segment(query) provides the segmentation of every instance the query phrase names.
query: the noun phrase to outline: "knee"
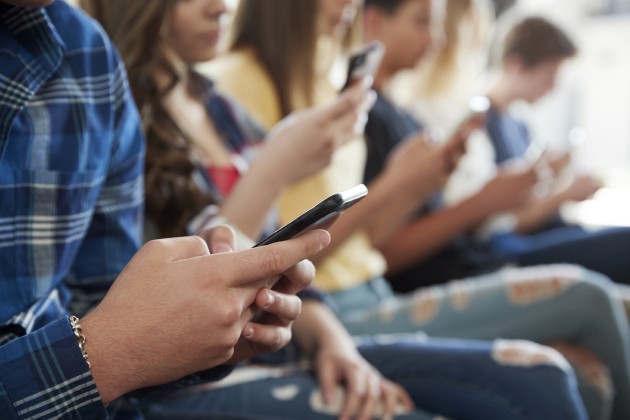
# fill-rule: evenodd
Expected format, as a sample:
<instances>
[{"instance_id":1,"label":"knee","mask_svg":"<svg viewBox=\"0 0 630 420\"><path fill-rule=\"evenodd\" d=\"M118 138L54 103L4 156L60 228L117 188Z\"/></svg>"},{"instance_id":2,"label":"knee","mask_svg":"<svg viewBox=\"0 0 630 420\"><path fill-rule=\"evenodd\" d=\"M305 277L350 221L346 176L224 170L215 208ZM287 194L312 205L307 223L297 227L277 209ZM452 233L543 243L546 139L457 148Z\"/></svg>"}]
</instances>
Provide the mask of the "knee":
<instances>
[{"instance_id":1,"label":"knee","mask_svg":"<svg viewBox=\"0 0 630 420\"><path fill-rule=\"evenodd\" d=\"M547 299L570 292L576 295L572 298L577 300L581 296L588 301L611 306L618 293L613 282L605 276L601 274L576 265L564 264L553 264L519 268L506 269L502 272L504 279L509 286L508 291L512 302L518 304L528 304Z\"/></svg>"},{"instance_id":2,"label":"knee","mask_svg":"<svg viewBox=\"0 0 630 420\"><path fill-rule=\"evenodd\" d=\"M618 305L621 310L621 295L615 283L603 274L582 268L580 278L576 282L575 289L575 293L581 293L589 303L589 306L596 308L600 311L605 308L615 311Z\"/></svg>"},{"instance_id":3,"label":"knee","mask_svg":"<svg viewBox=\"0 0 630 420\"><path fill-rule=\"evenodd\" d=\"M558 351L550 347L545 346L526 340L496 340L493 344L492 356L494 361L500 365L520 367L551 366L566 372L572 371L570 365L566 358Z\"/></svg>"},{"instance_id":4,"label":"knee","mask_svg":"<svg viewBox=\"0 0 630 420\"><path fill-rule=\"evenodd\" d=\"M584 407L579 395L575 373L568 361L562 354L555 349L525 340L496 340L493 344L492 357L497 364L515 369L510 376L523 394L524 401L532 418L550 419L563 418L585 418Z\"/></svg>"},{"instance_id":5,"label":"knee","mask_svg":"<svg viewBox=\"0 0 630 420\"><path fill-rule=\"evenodd\" d=\"M551 347L558 351L570 362L581 382L590 388L603 400L612 400L614 392L614 387L610 371L606 365L602 362L596 354L582 347L568 343L562 342L549 343Z\"/></svg>"}]
</instances>

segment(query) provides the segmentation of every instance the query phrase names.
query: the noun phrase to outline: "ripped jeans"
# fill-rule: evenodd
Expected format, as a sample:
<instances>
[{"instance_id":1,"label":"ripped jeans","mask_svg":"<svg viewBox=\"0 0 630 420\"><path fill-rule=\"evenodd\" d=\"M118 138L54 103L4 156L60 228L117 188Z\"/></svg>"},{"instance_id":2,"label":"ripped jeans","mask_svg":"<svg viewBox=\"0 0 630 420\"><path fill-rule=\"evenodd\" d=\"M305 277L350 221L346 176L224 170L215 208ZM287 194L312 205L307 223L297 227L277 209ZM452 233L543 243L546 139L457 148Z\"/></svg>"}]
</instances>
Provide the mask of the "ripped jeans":
<instances>
[{"instance_id":1,"label":"ripped jeans","mask_svg":"<svg viewBox=\"0 0 630 420\"><path fill-rule=\"evenodd\" d=\"M566 361L555 351L535 344L499 340L493 343L467 340L430 339L408 336L370 337L359 346L362 355L386 377L402 385L422 410L396 415L397 419L433 419L429 412L455 419L586 419L586 413L578 394L576 381ZM143 408L145 418L150 419L324 419L336 419L343 399L343 391L339 390L332 404L323 405L314 374L307 369L285 367L278 368L241 368L221 382L186 389L161 400L154 400ZM516 363L512 360L515 352L530 362Z\"/></svg>"},{"instance_id":2,"label":"ripped jeans","mask_svg":"<svg viewBox=\"0 0 630 420\"><path fill-rule=\"evenodd\" d=\"M498 338L531 340L544 344L561 341L577 345L594 353L609 369L615 390L612 413L614 419L627 419L630 412L630 327L613 283L600 274L573 265L548 265L523 268L507 268L494 273L422 289L407 295L395 296L386 280L377 279L356 288L331 294L340 311L340 317L352 335L371 335L381 333L401 333L422 331L432 337L450 337L467 339L490 340ZM606 389L597 389L600 399L591 387L580 386L591 419L606 417Z\"/></svg>"}]
</instances>

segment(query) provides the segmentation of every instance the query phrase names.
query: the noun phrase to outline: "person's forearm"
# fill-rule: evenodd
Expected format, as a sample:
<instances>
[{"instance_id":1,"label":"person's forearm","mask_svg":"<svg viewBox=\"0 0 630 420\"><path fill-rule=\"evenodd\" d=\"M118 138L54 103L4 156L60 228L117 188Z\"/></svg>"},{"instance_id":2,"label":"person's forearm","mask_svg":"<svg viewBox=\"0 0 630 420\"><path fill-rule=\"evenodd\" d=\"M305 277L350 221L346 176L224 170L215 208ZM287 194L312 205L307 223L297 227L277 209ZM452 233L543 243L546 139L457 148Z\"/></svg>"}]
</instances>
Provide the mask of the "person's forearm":
<instances>
[{"instance_id":1,"label":"person's forearm","mask_svg":"<svg viewBox=\"0 0 630 420\"><path fill-rule=\"evenodd\" d=\"M529 233L545 225L553 216L557 214L560 208L565 201L564 195L561 192L548 197L534 201L530 204L516 211L517 223L516 232L523 234Z\"/></svg>"},{"instance_id":2,"label":"person's forearm","mask_svg":"<svg viewBox=\"0 0 630 420\"><path fill-rule=\"evenodd\" d=\"M422 204L423 197L403 192L406 188L397 188L392 181L383 177L379 177L368 186L369 192L365 198L342 214L340 218L328 229L331 233L332 241L330 245L319 254L313 262L317 264L333 253L339 245L343 244L347 239L358 231L365 230L375 247L380 243L399 226L407 220L410 214Z\"/></svg>"},{"instance_id":3,"label":"person's forearm","mask_svg":"<svg viewBox=\"0 0 630 420\"><path fill-rule=\"evenodd\" d=\"M481 203L474 196L454 206L437 212L415 220L398 228L380 248L388 263L388 274L395 274L430 257L452 241L455 236L468 231L489 216L489 208Z\"/></svg>"},{"instance_id":4,"label":"person's forearm","mask_svg":"<svg viewBox=\"0 0 630 420\"><path fill-rule=\"evenodd\" d=\"M248 236L254 239L259 237L266 218L285 186L278 174L264 162L255 161L247 174L240 179L234 189L221 205L220 213L228 219L231 223Z\"/></svg>"},{"instance_id":5,"label":"person's forearm","mask_svg":"<svg viewBox=\"0 0 630 420\"><path fill-rule=\"evenodd\" d=\"M409 192L410 188L397 185L380 178L373 184L372 189L382 196L381 200L381 205L377 212L373 213L372 218L368 217L368 234L374 246L379 247L387 241L396 231L400 227L407 224L411 216L421 208L434 190L428 188L422 189L416 188L414 193Z\"/></svg>"}]
</instances>

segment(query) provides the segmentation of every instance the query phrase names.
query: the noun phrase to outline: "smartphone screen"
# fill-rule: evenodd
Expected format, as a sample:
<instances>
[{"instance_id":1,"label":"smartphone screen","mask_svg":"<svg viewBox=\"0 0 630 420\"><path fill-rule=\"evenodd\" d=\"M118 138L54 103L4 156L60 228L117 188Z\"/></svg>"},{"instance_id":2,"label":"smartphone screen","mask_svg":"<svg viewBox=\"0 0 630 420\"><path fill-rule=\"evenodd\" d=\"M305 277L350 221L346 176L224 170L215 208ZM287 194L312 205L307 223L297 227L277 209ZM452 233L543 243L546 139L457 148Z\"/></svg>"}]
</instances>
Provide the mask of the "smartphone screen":
<instances>
[{"instance_id":1,"label":"smartphone screen","mask_svg":"<svg viewBox=\"0 0 630 420\"><path fill-rule=\"evenodd\" d=\"M364 46L358 53L354 54L350 57L346 79L341 91L345 90L357 80L369 75L374 76L376 73L379 67L385 51L384 45L378 41L373 41Z\"/></svg>"},{"instance_id":2,"label":"smartphone screen","mask_svg":"<svg viewBox=\"0 0 630 420\"><path fill-rule=\"evenodd\" d=\"M366 185L360 184L351 189L332 195L284 226L255 245L254 247L266 245L276 242L290 239L302 233L325 226L342 212L356 203L366 196L368 191Z\"/></svg>"}]
</instances>

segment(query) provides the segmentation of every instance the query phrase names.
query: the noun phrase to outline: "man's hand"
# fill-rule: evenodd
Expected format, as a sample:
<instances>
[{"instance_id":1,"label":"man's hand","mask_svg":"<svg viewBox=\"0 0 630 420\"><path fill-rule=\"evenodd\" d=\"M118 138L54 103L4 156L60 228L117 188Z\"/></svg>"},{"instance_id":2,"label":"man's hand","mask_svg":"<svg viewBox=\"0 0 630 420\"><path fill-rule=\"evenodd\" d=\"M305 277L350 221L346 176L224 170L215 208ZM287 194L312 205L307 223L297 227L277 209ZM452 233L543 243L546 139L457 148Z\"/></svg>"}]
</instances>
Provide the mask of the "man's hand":
<instances>
[{"instance_id":1,"label":"man's hand","mask_svg":"<svg viewBox=\"0 0 630 420\"><path fill-rule=\"evenodd\" d=\"M86 347L90 357L94 379L104 401L108 402L132 390L165 383L224 363L234 356L235 347L252 316L251 306L255 303L266 305L259 295L261 290L272 288L281 276L290 274L293 267L321 251L331 240L326 231L316 230L291 240L238 252L227 252L211 255L207 243L199 236L151 241L143 246L119 276L99 306L82 320L83 331L88 341ZM292 276L296 290L305 287L305 281ZM290 313L296 308L286 311L273 305L275 313Z\"/></svg>"},{"instance_id":2,"label":"man's hand","mask_svg":"<svg viewBox=\"0 0 630 420\"><path fill-rule=\"evenodd\" d=\"M431 193L442 186L446 181L450 173L450 161L443 145L436 145L428 141L425 135L421 133L408 137L394 149L390 155L383 175L394 188L416 197Z\"/></svg>"},{"instance_id":3,"label":"man's hand","mask_svg":"<svg viewBox=\"0 0 630 420\"><path fill-rule=\"evenodd\" d=\"M295 294L310 284L315 277L315 268L309 260L303 260L285 272L274 286L275 290L267 289L261 289L256 296L255 304L250 307L251 315L251 321L246 324L241 337L235 347L234 355L227 363L234 363L262 353L273 352L285 346L292 339L291 331L292 323L300 313L301 307L301 301ZM235 248L235 236L232 230L226 226L220 226L199 234L209 245L211 253L233 252Z\"/></svg>"},{"instance_id":4,"label":"man's hand","mask_svg":"<svg viewBox=\"0 0 630 420\"><path fill-rule=\"evenodd\" d=\"M460 160L467 150L467 143L469 138L473 132L483 126L485 119L485 114L475 114L461 124L453 135L446 142L443 146L446 160L447 168L449 174L453 172L459 163Z\"/></svg>"},{"instance_id":5,"label":"man's hand","mask_svg":"<svg viewBox=\"0 0 630 420\"><path fill-rule=\"evenodd\" d=\"M593 177L588 175L582 175L575 178L571 184L563 191L561 193L565 201L583 201L590 198L600 189L602 185L600 181Z\"/></svg>"},{"instance_id":6,"label":"man's hand","mask_svg":"<svg viewBox=\"0 0 630 420\"><path fill-rule=\"evenodd\" d=\"M505 170L501 171L491 180L486 185L476 196L480 204L488 209L486 213L491 214L497 212L513 210L522 206L529 202L532 197L532 190L539 180L535 166L526 168L521 168L517 170Z\"/></svg>"}]
</instances>

